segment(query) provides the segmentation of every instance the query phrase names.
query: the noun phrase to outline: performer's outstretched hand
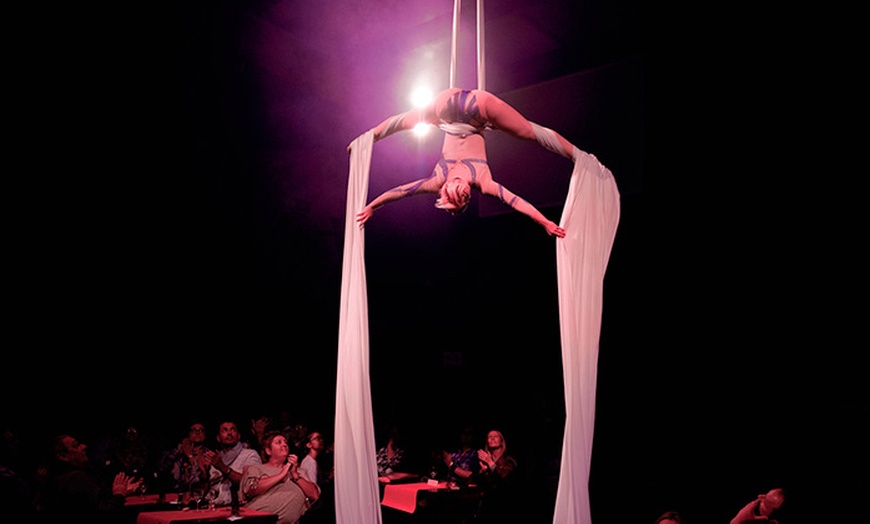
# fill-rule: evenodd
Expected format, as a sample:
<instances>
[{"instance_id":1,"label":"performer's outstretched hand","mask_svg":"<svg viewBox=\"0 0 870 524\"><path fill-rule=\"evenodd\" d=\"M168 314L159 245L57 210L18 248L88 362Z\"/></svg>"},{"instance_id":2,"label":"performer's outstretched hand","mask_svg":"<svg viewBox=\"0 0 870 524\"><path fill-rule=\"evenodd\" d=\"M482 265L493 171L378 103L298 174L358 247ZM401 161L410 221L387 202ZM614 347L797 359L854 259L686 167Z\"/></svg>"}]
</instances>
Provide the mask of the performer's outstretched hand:
<instances>
[{"instance_id":1,"label":"performer's outstretched hand","mask_svg":"<svg viewBox=\"0 0 870 524\"><path fill-rule=\"evenodd\" d=\"M363 228L364 224L370 219L373 214L373 210L370 206L366 206L363 210L356 215L356 218L360 228Z\"/></svg>"},{"instance_id":2,"label":"performer's outstretched hand","mask_svg":"<svg viewBox=\"0 0 870 524\"><path fill-rule=\"evenodd\" d=\"M559 226L555 223L549 220L544 226L547 232L550 236L554 236L560 238L564 238L566 234L565 229Z\"/></svg>"}]
</instances>

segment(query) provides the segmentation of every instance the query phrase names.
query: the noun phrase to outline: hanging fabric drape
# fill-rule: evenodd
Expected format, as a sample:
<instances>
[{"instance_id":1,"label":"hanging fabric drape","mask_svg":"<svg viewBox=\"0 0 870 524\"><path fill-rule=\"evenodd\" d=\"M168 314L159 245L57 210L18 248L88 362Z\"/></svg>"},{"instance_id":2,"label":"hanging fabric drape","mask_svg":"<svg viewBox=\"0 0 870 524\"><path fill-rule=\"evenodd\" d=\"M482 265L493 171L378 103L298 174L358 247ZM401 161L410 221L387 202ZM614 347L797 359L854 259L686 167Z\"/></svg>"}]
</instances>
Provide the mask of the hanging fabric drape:
<instances>
[{"instance_id":1,"label":"hanging fabric drape","mask_svg":"<svg viewBox=\"0 0 870 524\"><path fill-rule=\"evenodd\" d=\"M451 50L450 72L449 85L452 88L456 87L458 60L457 54L458 50L459 24L461 8L461 0L454 0L453 22L452 27Z\"/></svg>"},{"instance_id":2,"label":"hanging fabric drape","mask_svg":"<svg viewBox=\"0 0 870 524\"><path fill-rule=\"evenodd\" d=\"M477 89L481 90L485 90L485 58L484 11L484 0L477 0L477 72L478 84Z\"/></svg>"},{"instance_id":3,"label":"hanging fabric drape","mask_svg":"<svg viewBox=\"0 0 870 524\"><path fill-rule=\"evenodd\" d=\"M593 155L574 149L574 168L560 224L566 231L565 238L557 240L557 277L566 415L559 480L553 524L591 524L591 510L588 487L594 429L599 341L602 315L604 277L620 216L620 196L612 173Z\"/></svg>"},{"instance_id":4,"label":"hanging fabric drape","mask_svg":"<svg viewBox=\"0 0 870 524\"><path fill-rule=\"evenodd\" d=\"M345 224L345 239L341 284L335 419L334 483L336 520L337 524L380 524L382 520L379 498L369 367L369 345L367 295L364 253L364 230L357 225L355 213L366 204L374 132L370 130L351 142L350 162Z\"/></svg>"},{"instance_id":5,"label":"hanging fabric drape","mask_svg":"<svg viewBox=\"0 0 870 524\"><path fill-rule=\"evenodd\" d=\"M486 90L485 73L485 45L484 22L484 0L477 0L476 21L476 42L477 64L477 89L482 90ZM454 0L453 21L452 29L450 66L449 87L453 88L456 87L458 63L459 45L459 35L461 12L461 0Z\"/></svg>"}]
</instances>

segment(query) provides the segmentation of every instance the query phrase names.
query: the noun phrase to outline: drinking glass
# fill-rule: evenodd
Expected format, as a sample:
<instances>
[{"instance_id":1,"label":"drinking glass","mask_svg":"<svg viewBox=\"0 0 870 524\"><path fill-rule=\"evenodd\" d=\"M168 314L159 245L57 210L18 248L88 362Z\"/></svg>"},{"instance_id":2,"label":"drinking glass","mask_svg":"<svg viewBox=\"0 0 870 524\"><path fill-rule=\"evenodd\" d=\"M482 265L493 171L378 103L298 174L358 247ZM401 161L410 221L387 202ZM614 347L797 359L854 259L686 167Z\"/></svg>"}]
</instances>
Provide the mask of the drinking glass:
<instances>
[{"instance_id":1,"label":"drinking glass","mask_svg":"<svg viewBox=\"0 0 870 524\"><path fill-rule=\"evenodd\" d=\"M191 501L193 504L192 509L200 509L200 505L202 501L203 497L203 492L201 488L197 487L192 487L190 493Z\"/></svg>"},{"instance_id":2,"label":"drinking glass","mask_svg":"<svg viewBox=\"0 0 870 524\"><path fill-rule=\"evenodd\" d=\"M217 489L208 489L204 496L208 510L213 511L216 509L215 505L215 501L218 495Z\"/></svg>"}]
</instances>

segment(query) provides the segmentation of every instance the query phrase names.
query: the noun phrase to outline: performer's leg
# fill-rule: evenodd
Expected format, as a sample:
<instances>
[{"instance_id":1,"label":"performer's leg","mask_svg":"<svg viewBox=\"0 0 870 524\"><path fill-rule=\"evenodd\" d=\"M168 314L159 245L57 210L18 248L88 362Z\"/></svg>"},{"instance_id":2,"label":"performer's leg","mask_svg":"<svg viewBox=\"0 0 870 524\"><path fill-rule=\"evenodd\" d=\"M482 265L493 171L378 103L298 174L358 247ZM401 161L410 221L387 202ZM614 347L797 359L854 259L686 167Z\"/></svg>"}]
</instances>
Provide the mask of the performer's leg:
<instances>
[{"instance_id":1,"label":"performer's leg","mask_svg":"<svg viewBox=\"0 0 870 524\"><path fill-rule=\"evenodd\" d=\"M571 144L559 134L553 130L539 125L535 123L531 123L537 142L544 147L555 153L570 159L574 160L577 148Z\"/></svg>"},{"instance_id":2,"label":"performer's leg","mask_svg":"<svg viewBox=\"0 0 870 524\"><path fill-rule=\"evenodd\" d=\"M573 151L575 146L557 132L547 128L542 128L554 134L558 144L553 144L550 140L542 141L540 130L536 133L531 122L510 105L491 93L478 91L478 99L483 115L492 124L493 128L501 130L513 136L521 139L537 141L546 148L569 159L573 159Z\"/></svg>"}]
</instances>

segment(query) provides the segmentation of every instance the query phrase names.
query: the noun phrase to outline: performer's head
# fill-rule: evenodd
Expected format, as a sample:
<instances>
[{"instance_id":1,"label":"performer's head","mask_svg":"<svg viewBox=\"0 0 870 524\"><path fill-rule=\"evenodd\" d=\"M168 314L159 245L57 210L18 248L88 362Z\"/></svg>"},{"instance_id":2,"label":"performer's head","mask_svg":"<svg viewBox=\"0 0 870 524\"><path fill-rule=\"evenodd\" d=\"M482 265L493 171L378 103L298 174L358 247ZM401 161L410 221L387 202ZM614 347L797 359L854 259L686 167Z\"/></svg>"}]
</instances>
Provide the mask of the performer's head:
<instances>
[{"instance_id":1,"label":"performer's head","mask_svg":"<svg viewBox=\"0 0 870 524\"><path fill-rule=\"evenodd\" d=\"M440 196L436 201L435 206L440 209L443 209L453 215L461 214L466 209L471 197L471 188L467 181L460 177L453 177L446 182L440 189Z\"/></svg>"}]
</instances>

